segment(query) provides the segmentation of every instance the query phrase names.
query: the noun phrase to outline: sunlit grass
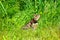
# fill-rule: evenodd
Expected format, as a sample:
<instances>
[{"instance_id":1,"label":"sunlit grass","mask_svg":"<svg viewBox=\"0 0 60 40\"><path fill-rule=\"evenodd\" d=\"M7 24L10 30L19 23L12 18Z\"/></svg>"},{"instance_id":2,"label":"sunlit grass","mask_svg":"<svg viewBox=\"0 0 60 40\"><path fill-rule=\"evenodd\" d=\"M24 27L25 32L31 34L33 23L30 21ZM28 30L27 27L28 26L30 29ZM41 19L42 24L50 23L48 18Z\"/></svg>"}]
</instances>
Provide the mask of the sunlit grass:
<instances>
[{"instance_id":1,"label":"sunlit grass","mask_svg":"<svg viewBox=\"0 0 60 40\"><path fill-rule=\"evenodd\" d=\"M60 34L59 36L60 32L59 34L59 28L57 26L51 27L52 26L48 27L43 27L39 29L39 28L35 30L30 29L28 30L22 30L18 28L17 30L17 28L14 30L9 30L11 31L4 30L1 37L2 37L3 40L60 40L60 36L59 38Z\"/></svg>"}]
</instances>

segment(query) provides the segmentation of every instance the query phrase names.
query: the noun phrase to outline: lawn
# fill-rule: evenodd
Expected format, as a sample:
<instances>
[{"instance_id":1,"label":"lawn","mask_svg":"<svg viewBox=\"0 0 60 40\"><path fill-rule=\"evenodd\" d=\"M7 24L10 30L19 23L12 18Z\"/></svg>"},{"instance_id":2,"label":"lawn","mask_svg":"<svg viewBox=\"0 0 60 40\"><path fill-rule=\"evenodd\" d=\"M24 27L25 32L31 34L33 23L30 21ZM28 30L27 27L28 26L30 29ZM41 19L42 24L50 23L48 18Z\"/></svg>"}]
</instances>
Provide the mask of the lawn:
<instances>
[{"instance_id":1,"label":"lawn","mask_svg":"<svg viewBox=\"0 0 60 40\"><path fill-rule=\"evenodd\" d=\"M60 40L60 4L59 6L60 2L59 0L0 0L0 40ZM31 28L26 30L22 30L22 27L28 23L33 17L34 14L39 14L41 16L39 20L38 21L38 28L34 30Z\"/></svg>"}]
</instances>

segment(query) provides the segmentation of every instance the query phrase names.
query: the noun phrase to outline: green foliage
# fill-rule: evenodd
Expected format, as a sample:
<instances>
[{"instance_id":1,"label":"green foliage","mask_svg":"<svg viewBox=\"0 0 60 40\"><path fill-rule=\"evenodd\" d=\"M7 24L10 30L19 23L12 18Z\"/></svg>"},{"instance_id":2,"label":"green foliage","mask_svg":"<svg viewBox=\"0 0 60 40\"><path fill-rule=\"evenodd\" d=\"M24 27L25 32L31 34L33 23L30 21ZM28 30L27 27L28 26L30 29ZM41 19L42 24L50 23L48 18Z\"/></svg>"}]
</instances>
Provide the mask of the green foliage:
<instances>
[{"instance_id":1,"label":"green foliage","mask_svg":"<svg viewBox=\"0 0 60 40\"><path fill-rule=\"evenodd\" d=\"M50 33L50 31L54 29L55 30L55 27L56 25L60 25L58 23L60 23L60 1L59 0L0 0L0 34L3 35L3 40L6 40L7 39L7 40L28 40L28 37L29 39L34 40L35 39L35 40L38 40L39 39L40 40L40 37L42 37L44 39L44 36L43 35L47 36L47 35L50 35L48 37L45 38L46 39L49 40L49 37L51 39L52 37L51 36L53 36L53 39L58 39L58 38L54 37L54 35L53 35L55 32L52 32L52 35L51 34L47 34ZM29 29L29 30L21 30L21 27L22 27L27 24L33 17L34 14L40 14L41 15L41 17L38 22L40 24L38 25L38 29L34 31L34 30L33 31ZM52 27L54 27L53 29L50 29L50 27L52 28ZM54 34L57 35L57 34ZM7 32L5 33L5 32ZM47 33L45 34L45 33ZM35 34L33 35L33 34ZM33 38L35 38L33 39ZM45 29L44 29L45 28ZM43 29L44 29L44 30ZM50 29L50 30L49 29ZM57 29L56 29L57 30ZM12 34L12 35L11 35ZM47 38L48 38L48 39Z\"/></svg>"}]
</instances>

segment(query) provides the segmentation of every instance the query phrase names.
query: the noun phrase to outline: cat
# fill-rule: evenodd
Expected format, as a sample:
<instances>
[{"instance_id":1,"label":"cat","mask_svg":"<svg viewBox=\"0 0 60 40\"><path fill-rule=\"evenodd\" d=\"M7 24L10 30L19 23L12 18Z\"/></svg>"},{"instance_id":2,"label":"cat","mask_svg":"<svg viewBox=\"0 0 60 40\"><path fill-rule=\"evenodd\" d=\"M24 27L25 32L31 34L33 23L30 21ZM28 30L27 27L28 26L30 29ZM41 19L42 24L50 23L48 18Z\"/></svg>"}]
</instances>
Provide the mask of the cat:
<instances>
[{"instance_id":1,"label":"cat","mask_svg":"<svg viewBox=\"0 0 60 40\"><path fill-rule=\"evenodd\" d=\"M34 29L36 29L38 25L38 22L37 21L39 20L40 16L39 14L34 14L34 16L32 20L25 26L24 25L23 29L29 29L31 27Z\"/></svg>"}]
</instances>

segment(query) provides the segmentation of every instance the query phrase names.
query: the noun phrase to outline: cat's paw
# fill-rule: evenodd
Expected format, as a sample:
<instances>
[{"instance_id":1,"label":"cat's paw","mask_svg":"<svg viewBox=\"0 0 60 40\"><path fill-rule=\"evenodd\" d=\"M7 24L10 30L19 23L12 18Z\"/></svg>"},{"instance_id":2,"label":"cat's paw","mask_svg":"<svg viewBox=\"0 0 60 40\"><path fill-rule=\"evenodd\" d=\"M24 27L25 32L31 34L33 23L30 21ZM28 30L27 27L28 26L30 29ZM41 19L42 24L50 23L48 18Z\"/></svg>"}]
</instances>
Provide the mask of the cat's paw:
<instances>
[{"instance_id":1,"label":"cat's paw","mask_svg":"<svg viewBox=\"0 0 60 40\"><path fill-rule=\"evenodd\" d=\"M34 23L33 22L32 27L34 30L37 29L38 25L38 23Z\"/></svg>"}]
</instances>

